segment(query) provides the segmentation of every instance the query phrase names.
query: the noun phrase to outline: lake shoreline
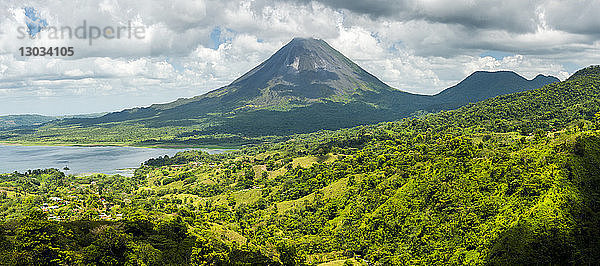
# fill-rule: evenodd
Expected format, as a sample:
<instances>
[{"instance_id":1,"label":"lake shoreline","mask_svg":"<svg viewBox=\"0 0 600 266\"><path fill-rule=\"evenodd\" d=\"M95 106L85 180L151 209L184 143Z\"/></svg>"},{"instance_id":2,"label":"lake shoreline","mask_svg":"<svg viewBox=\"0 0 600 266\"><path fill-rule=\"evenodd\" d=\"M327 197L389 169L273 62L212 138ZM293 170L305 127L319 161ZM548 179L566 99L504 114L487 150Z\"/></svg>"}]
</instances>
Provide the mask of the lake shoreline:
<instances>
[{"instance_id":1,"label":"lake shoreline","mask_svg":"<svg viewBox=\"0 0 600 266\"><path fill-rule=\"evenodd\" d=\"M170 158L180 152L195 150L201 151L210 154L217 154L232 151L227 149L187 148L180 149L128 147L122 146L101 146L97 145L93 146L71 145L36 145L9 145L0 143L0 173L11 173L15 171L22 172L29 170L54 168L59 169L64 169L66 174L71 174L78 175L82 174L87 175L97 173L112 175L116 174L127 175L146 161L150 159L168 155ZM70 169L66 170L65 166Z\"/></svg>"},{"instance_id":2,"label":"lake shoreline","mask_svg":"<svg viewBox=\"0 0 600 266\"><path fill-rule=\"evenodd\" d=\"M150 148L173 149L213 149L234 150L238 150L243 146L207 145L197 145L163 144L155 144L143 145L123 143L80 143L58 142L26 142L4 141L0 141L0 145L13 146L46 146L50 147L59 146L84 147L120 147L143 148Z\"/></svg>"}]
</instances>

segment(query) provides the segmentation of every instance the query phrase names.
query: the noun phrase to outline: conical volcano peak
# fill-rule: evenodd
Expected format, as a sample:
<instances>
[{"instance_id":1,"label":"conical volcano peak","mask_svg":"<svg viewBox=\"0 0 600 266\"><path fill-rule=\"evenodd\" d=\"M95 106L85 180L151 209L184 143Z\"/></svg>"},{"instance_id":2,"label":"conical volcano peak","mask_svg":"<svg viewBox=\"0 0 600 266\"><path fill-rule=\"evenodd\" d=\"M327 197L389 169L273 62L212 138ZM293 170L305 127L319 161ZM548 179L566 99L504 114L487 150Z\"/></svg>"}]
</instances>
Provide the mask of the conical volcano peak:
<instances>
[{"instance_id":1,"label":"conical volcano peak","mask_svg":"<svg viewBox=\"0 0 600 266\"><path fill-rule=\"evenodd\" d=\"M268 62L279 64L280 71L287 72L334 70L340 68L342 68L347 65L349 60L342 55L323 40L311 38L294 38L277 52L273 56Z\"/></svg>"},{"instance_id":2,"label":"conical volcano peak","mask_svg":"<svg viewBox=\"0 0 600 266\"><path fill-rule=\"evenodd\" d=\"M289 43L284 46L298 47L302 47L305 49L313 49L321 47L321 48L326 47L326 49L333 49L325 41L321 39L312 38L308 38L294 37Z\"/></svg>"},{"instance_id":3,"label":"conical volcano peak","mask_svg":"<svg viewBox=\"0 0 600 266\"><path fill-rule=\"evenodd\" d=\"M318 44L327 44L321 39L314 38L310 37L308 38L300 37L295 37L288 43L291 44L300 44L302 45L307 43Z\"/></svg>"},{"instance_id":4,"label":"conical volcano peak","mask_svg":"<svg viewBox=\"0 0 600 266\"><path fill-rule=\"evenodd\" d=\"M301 101L305 99L340 99L347 100L359 90L390 90L391 88L361 68L332 47L323 40L311 38L294 38L264 62L232 83L228 87L248 91L243 95L265 95L297 99ZM249 90L257 90L260 92L250 92Z\"/></svg>"},{"instance_id":5,"label":"conical volcano peak","mask_svg":"<svg viewBox=\"0 0 600 266\"><path fill-rule=\"evenodd\" d=\"M296 71L317 71L321 69L328 69L332 70L336 68L336 66L340 66L336 59L337 52L324 41L311 38L307 39L303 38L294 38L282 51L286 58L285 66L290 67Z\"/></svg>"}]
</instances>

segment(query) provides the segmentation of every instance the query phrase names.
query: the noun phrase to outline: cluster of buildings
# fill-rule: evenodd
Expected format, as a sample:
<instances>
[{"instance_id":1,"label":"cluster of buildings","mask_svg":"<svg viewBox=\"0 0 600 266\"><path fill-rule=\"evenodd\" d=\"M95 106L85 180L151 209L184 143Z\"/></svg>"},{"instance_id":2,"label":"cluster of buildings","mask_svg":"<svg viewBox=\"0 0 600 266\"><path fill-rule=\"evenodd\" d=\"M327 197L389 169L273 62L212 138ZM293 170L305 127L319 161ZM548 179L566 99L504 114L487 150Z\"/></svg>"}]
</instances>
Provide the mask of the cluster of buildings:
<instances>
[{"instance_id":1,"label":"cluster of buildings","mask_svg":"<svg viewBox=\"0 0 600 266\"><path fill-rule=\"evenodd\" d=\"M58 215L57 210L62 207L67 206L72 201L57 197L48 197L49 203L45 203L41 204L40 209L46 213L48 213L48 220L61 221L65 220L65 217ZM113 208L113 204L108 202L103 197L98 200L102 207L98 209L99 213L98 215L98 219L103 220L117 220L122 218L122 214L116 214L113 218L113 216L100 211L109 211ZM79 214L82 214L85 210L80 207L76 207L75 211ZM76 196L69 196L76 199Z\"/></svg>"}]
</instances>

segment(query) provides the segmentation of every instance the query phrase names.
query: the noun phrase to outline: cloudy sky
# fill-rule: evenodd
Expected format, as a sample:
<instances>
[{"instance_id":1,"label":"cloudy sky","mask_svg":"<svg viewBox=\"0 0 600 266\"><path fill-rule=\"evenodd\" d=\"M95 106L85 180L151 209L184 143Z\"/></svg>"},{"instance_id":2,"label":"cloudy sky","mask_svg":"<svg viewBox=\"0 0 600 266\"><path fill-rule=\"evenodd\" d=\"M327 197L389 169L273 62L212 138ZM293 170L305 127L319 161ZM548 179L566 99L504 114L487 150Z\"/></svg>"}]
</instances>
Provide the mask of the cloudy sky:
<instances>
[{"instance_id":1,"label":"cloudy sky","mask_svg":"<svg viewBox=\"0 0 600 266\"><path fill-rule=\"evenodd\" d=\"M458 82L475 70L513 70L530 79L541 73L564 79L579 68L600 62L600 1L519 0L489 1L459 0L383 0L363 1L339 0L301 1L269 0L241 1L209 0L107 0L31 1L1 1L0 6L0 115L30 113L54 115L110 111L171 101L181 97L195 96L225 85L263 61L294 37L313 37L323 39L361 66L393 87L414 93L433 94ZM76 28L85 22L87 27L91 26L116 28L130 25L144 29L143 38L95 39L90 46L88 39L66 38L50 38L48 26ZM74 47L75 56L70 57L22 57L19 48L28 47ZM47 23L47 28L34 38L20 38L27 19L24 7L33 7Z\"/></svg>"}]
</instances>

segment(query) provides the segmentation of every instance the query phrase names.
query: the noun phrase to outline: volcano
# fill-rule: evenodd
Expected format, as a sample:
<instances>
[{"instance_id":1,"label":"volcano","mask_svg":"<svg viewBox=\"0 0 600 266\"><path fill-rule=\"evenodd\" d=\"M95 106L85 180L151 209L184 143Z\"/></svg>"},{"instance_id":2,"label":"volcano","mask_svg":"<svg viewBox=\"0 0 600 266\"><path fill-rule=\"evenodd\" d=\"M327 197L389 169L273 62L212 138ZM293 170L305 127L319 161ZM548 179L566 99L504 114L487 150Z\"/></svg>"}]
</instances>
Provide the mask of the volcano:
<instances>
[{"instance_id":1,"label":"volcano","mask_svg":"<svg viewBox=\"0 0 600 266\"><path fill-rule=\"evenodd\" d=\"M129 109L90 119L68 119L57 122L57 126L104 126L122 123L148 128L164 128L168 130L174 127L186 132L176 136L181 137L216 134L236 134L246 136L284 135L311 132L323 129L334 129L401 119L419 111L431 112L457 107L467 103L481 100L503 94L537 88L559 80L552 77L541 76L533 80L527 80L513 72L476 72L460 83L435 96L413 94L392 88L356 64L322 40L310 38L294 38L265 61L228 85L199 96L179 100L165 104L157 104L146 107ZM180 129L193 128L193 132Z\"/></svg>"}]
</instances>

